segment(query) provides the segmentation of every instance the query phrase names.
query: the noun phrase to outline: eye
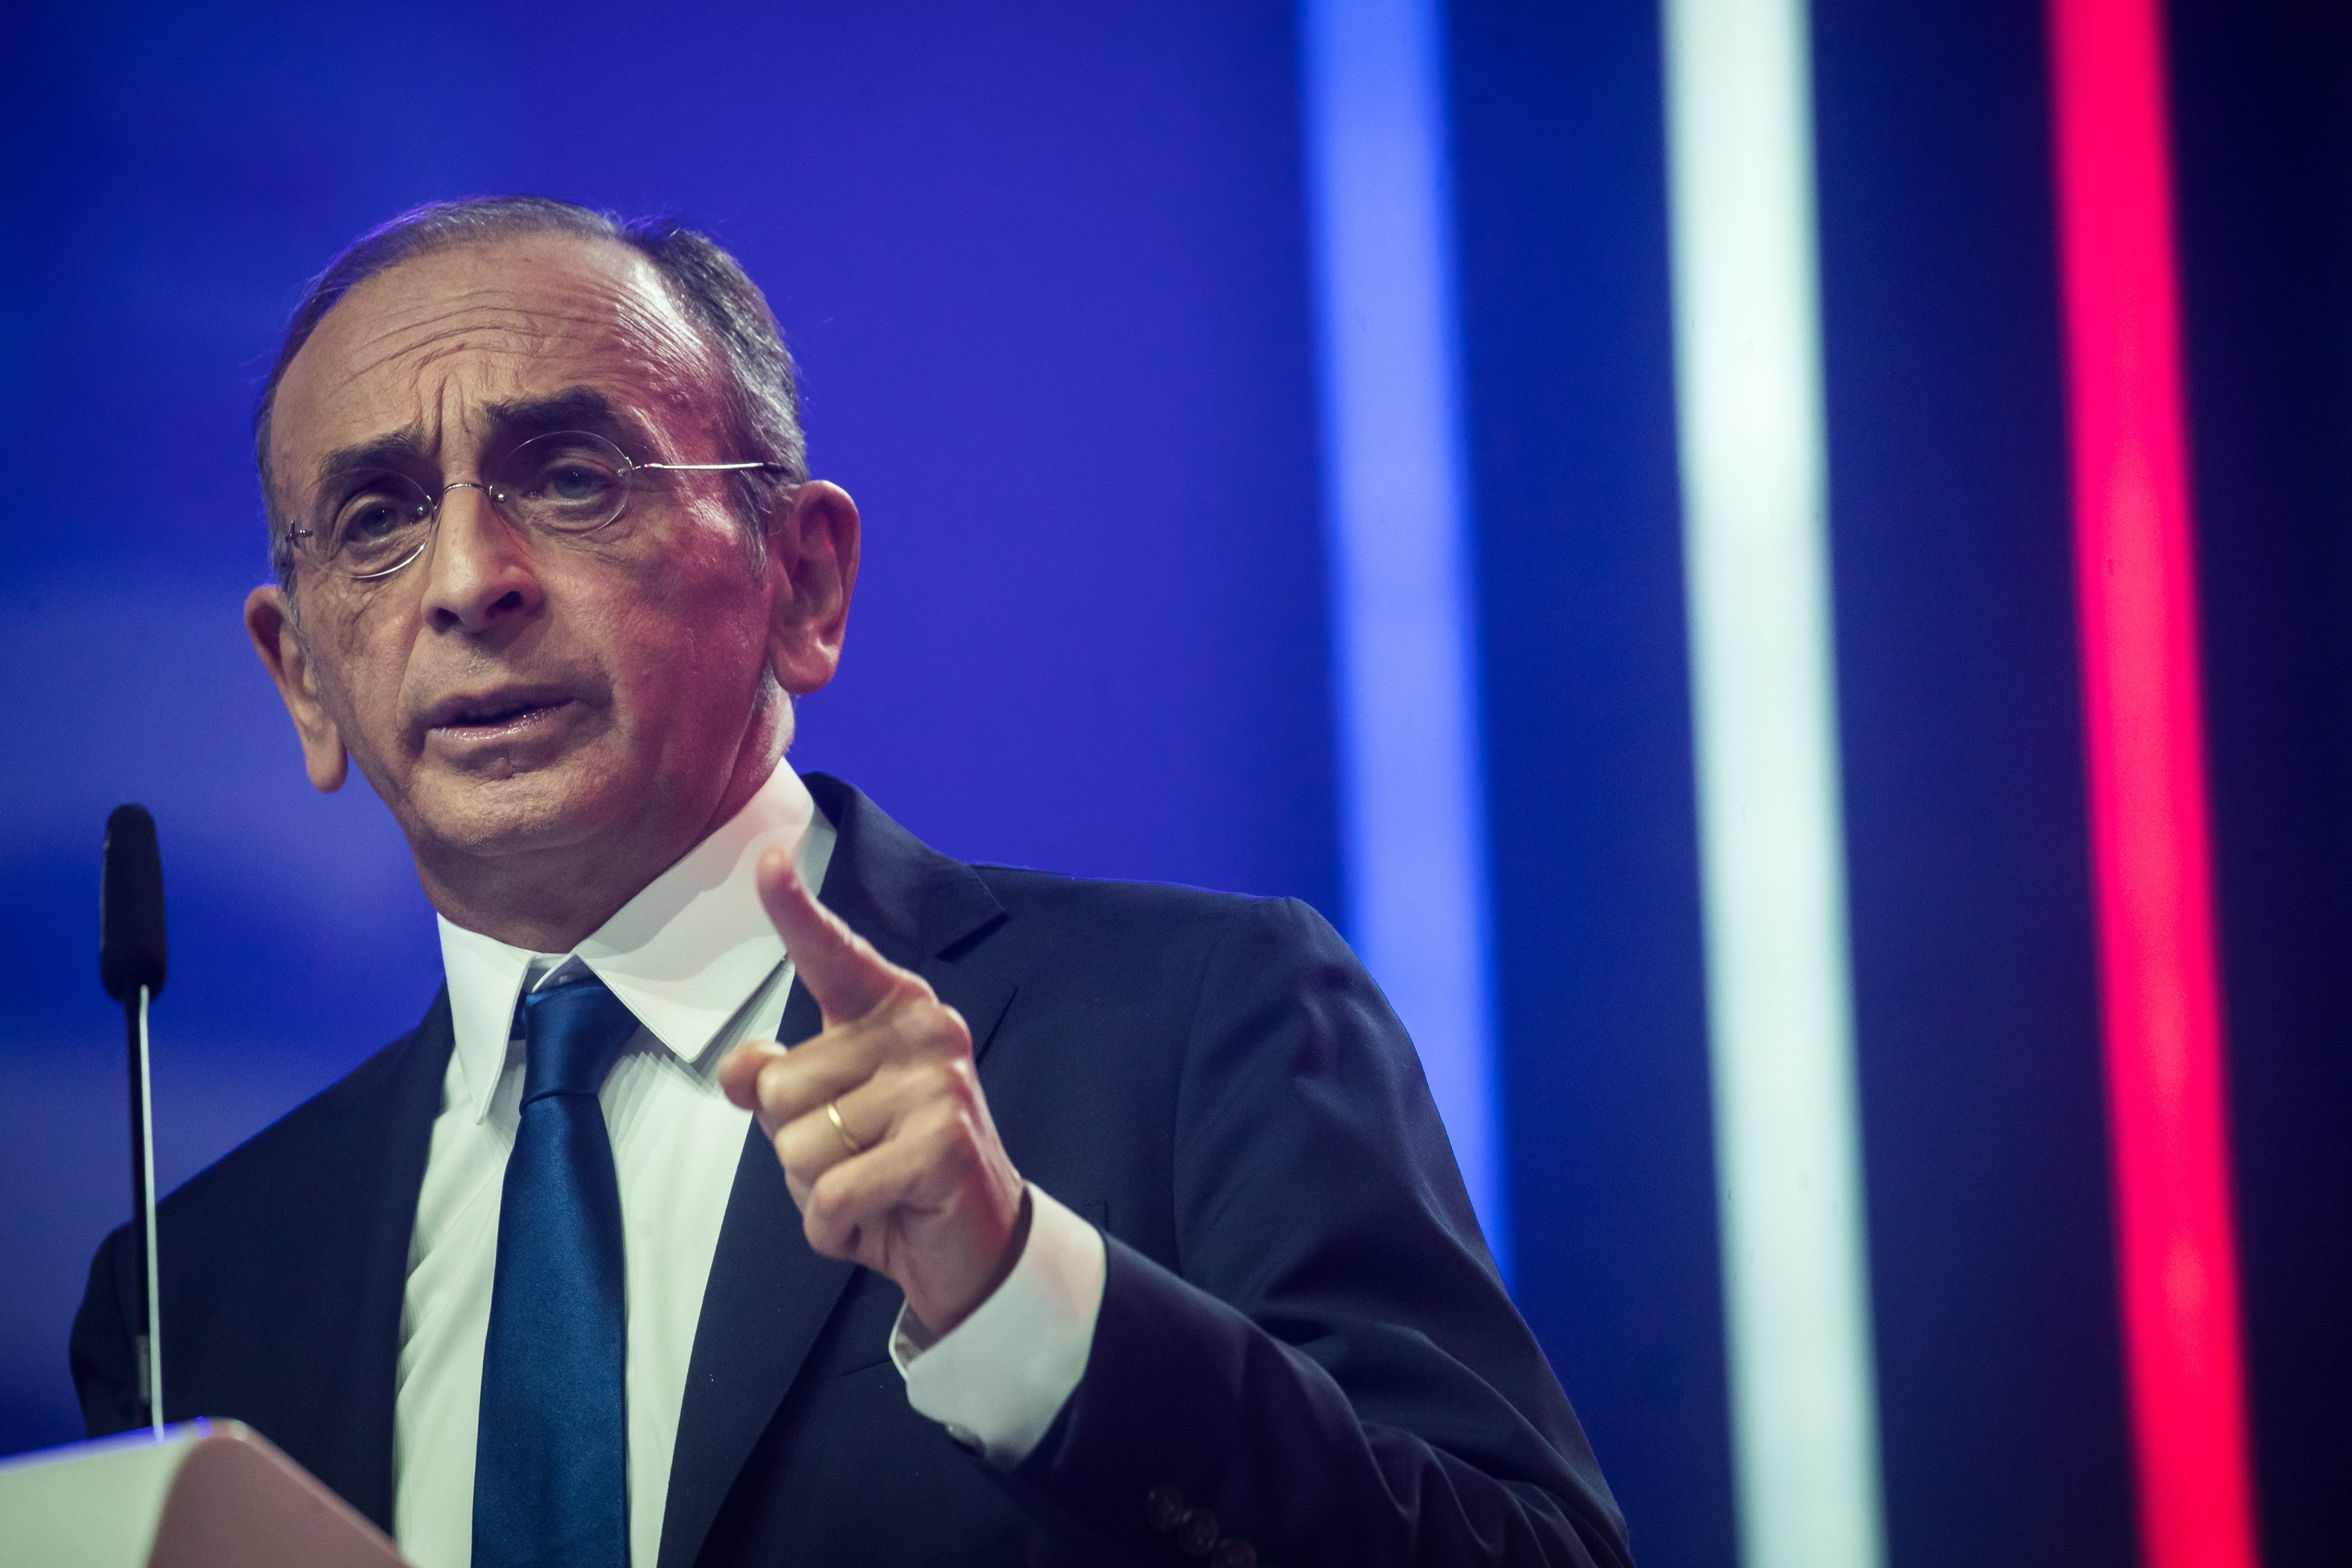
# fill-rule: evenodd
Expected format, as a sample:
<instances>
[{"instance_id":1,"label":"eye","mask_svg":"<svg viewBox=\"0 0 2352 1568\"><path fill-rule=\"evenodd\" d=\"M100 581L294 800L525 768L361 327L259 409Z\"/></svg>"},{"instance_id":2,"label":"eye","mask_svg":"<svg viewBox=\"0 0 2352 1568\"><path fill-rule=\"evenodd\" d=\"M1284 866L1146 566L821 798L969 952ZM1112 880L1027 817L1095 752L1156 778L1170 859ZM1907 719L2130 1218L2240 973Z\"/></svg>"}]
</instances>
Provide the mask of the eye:
<instances>
[{"instance_id":1,"label":"eye","mask_svg":"<svg viewBox=\"0 0 2352 1568\"><path fill-rule=\"evenodd\" d=\"M583 460L566 459L552 463L542 475L531 494L568 506L596 503L610 494L617 483L617 478L606 468Z\"/></svg>"},{"instance_id":2,"label":"eye","mask_svg":"<svg viewBox=\"0 0 2352 1568\"><path fill-rule=\"evenodd\" d=\"M380 540L402 525L404 519L404 510L384 498L370 498L347 511L341 531L343 542L350 544L361 544Z\"/></svg>"},{"instance_id":3,"label":"eye","mask_svg":"<svg viewBox=\"0 0 2352 1568\"><path fill-rule=\"evenodd\" d=\"M414 483L395 475L363 476L344 488L329 536L334 549L370 552L399 541L427 522L432 506Z\"/></svg>"},{"instance_id":4,"label":"eye","mask_svg":"<svg viewBox=\"0 0 2352 1568\"><path fill-rule=\"evenodd\" d=\"M622 454L600 437L580 432L535 438L519 447L501 467L502 501L519 520L535 527L559 532L584 532L601 526L619 512L626 497L628 465Z\"/></svg>"}]
</instances>

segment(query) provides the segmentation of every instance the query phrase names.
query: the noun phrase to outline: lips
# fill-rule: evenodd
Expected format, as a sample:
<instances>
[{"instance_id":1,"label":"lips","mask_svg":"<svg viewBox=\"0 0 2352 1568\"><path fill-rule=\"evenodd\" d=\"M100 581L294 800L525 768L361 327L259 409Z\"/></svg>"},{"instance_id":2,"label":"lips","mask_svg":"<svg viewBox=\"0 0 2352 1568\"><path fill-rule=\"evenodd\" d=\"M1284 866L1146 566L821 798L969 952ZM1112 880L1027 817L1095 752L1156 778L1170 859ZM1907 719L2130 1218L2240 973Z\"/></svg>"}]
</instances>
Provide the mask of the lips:
<instances>
[{"instance_id":1,"label":"lips","mask_svg":"<svg viewBox=\"0 0 2352 1568\"><path fill-rule=\"evenodd\" d=\"M455 737L497 733L524 727L574 700L570 693L557 687L522 686L449 696L434 704L425 714L425 728L429 731L444 731Z\"/></svg>"}]
</instances>

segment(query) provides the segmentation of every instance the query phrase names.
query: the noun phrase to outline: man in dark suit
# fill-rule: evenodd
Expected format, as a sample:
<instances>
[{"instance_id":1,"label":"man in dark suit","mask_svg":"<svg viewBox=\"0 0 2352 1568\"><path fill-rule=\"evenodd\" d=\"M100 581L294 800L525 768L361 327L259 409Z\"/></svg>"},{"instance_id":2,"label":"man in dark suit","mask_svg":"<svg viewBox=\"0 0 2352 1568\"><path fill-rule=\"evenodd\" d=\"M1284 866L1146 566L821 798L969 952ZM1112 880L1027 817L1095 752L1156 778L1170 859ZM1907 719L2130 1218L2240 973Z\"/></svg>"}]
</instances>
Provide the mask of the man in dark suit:
<instances>
[{"instance_id":1,"label":"man in dark suit","mask_svg":"<svg viewBox=\"0 0 2352 1568\"><path fill-rule=\"evenodd\" d=\"M793 698L831 679L857 568L858 515L845 493L806 476L788 360L758 290L701 236L517 198L423 208L362 239L325 272L296 316L256 423L279 581L247 600L247 626L293 717L314 784L339 788L354 761L402 824L441 921L446 986L420 1026L168 1198L160 1219L170 1414L247 1419L399 1539L419 1563L1625 1563L1622 1526L1564 1395L1494 1275L1408 1039L1337 935L1303 906L962 865L925 848L848 785L786 767ZM75 1372L93 1433L142 1422L135 1252L121 1231L101 1248L73 1338Z\"/></svg>"}]
</instances>

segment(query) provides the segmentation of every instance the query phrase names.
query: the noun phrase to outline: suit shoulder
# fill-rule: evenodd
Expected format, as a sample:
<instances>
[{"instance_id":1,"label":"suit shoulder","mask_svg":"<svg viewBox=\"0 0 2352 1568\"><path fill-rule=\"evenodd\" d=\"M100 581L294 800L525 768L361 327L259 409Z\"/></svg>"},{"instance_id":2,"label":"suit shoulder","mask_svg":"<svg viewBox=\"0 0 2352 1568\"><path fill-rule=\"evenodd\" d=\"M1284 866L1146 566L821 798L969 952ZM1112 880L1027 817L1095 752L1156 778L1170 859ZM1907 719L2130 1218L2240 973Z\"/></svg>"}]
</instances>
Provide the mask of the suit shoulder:
<instances>
[{"instance_id":1,"label":"suit shoulder","mask_svg":"<svg viewBox=\"0 0 2352 1568\"><path fill-rule=\"evenodd\" d=\"M1279 942L1286 937L1313 947L1341 941L1319 913L1301 900L1220 892L1178 884L1091 879L1013 867L976 864L971 868L1013 921L1054 925L1108 940L1219 943L1246 931Z\"/></svg>"}]
</instances>

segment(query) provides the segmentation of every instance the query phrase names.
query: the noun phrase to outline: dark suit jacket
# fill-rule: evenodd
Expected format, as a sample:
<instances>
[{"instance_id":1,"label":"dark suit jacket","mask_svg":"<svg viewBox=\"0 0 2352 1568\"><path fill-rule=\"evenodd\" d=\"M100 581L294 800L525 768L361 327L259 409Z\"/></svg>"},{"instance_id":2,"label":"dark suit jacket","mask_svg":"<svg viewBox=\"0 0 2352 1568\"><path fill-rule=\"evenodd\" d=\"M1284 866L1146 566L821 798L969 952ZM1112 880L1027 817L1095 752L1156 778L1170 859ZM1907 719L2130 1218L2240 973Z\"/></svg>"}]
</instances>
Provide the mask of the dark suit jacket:
<instances>
[{"instance_id":1,"label":"dark suit jacket","mask_svg":"<svg viewBox=\"0 0 2352 1568\"><path fill-rule=\"evenodd\" d=\"M662 1539L661 1564L1184 1563L1180 1542L1248 1542L1263 1563L1627 1563L1622 1522L1565 1395L1494 1274L1409 1039L1337 934L1305 905L964 865L929 850L838 780L811 774L807 783L839 833L823 896L887 956L923 975L970 1022L993 1118L1015 1166L1107 1233L1106 1291L1084 1380L1031 1458L1008 1473L965 1450L910 1408L885 1347L901 1296L887 1279L815 1255L756 1126L738 1167L693 1351ZM395 1363L412 1223L453 1035L445 994L415 1030L186 1184L161 1205L168 1415L236 1417L257 1428L380 1525L390 1526ZM126 1226L100 1247L71 1338L74 1373L93 1435L142 1424L131 1343L137 1257ZM791 1040L816 1032L816 1009L795 985L781 1032ZM1170 1498L1200 1513L1169 1531Z\"/></svg>"}]
</instances>

